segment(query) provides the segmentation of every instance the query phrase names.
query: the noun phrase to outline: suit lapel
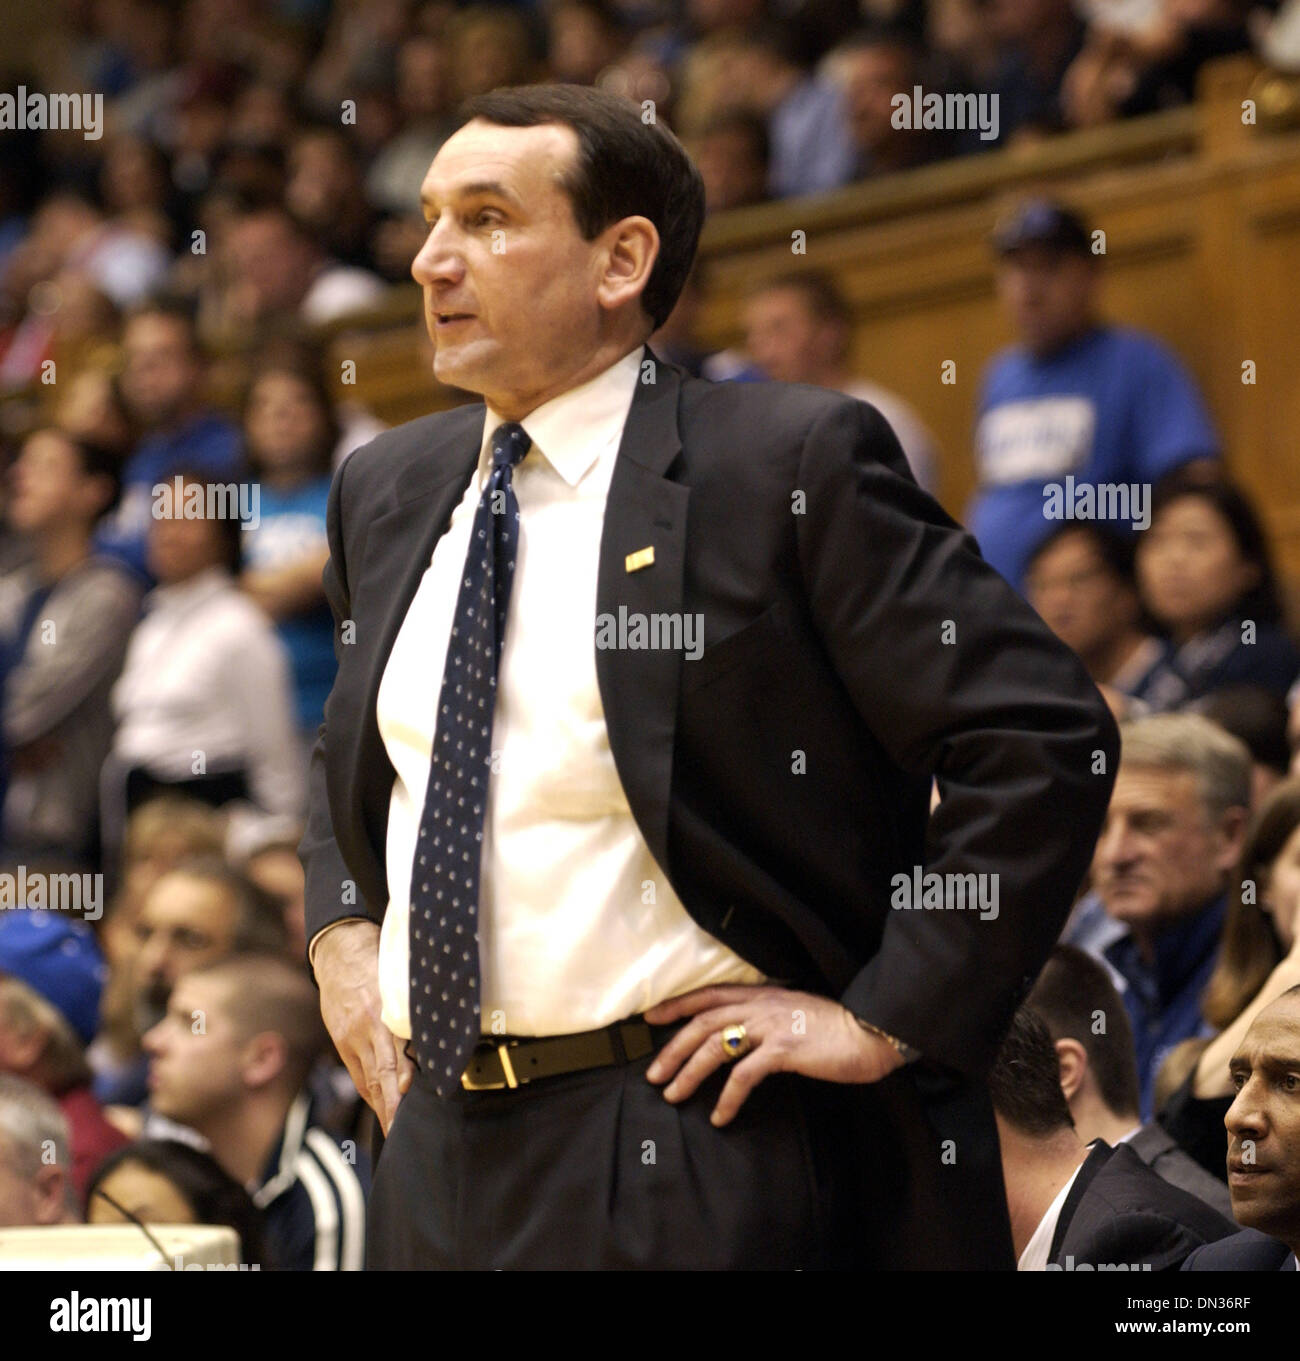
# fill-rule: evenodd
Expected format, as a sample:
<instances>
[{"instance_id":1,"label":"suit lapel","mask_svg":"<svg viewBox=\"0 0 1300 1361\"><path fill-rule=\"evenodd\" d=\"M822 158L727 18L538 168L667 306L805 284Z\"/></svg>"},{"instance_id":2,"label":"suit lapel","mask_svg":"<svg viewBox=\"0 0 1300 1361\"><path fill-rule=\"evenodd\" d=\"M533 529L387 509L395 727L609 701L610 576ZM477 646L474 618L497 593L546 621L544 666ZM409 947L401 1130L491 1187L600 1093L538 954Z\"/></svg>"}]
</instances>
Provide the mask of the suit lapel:
<instances>
[{"instance_id":1,"label":"suit lapel","mask_svg":"<svg viewBox=\"0 0 1300 1361\"><path fill-rule=\"evenodd\" d=\"M1113 1149L1102 1141L1097 1140L1079 1170L1059 1215L1049 1250L1048 1262L1057 1262L1074 1216L1089 1186L1113 1154Z\"/></svg>"},{"instance_id":2,"label":"suit lapel","mask_svg":"<svg viewBox=\"0 0 1300 1361\"><path fill-rule=\"evenodd\" d=\"M646 358L654 364L655 382L640 381L626 421L607 498L600 551L597 590L597 624L603 615L617 622L621 615L681 615L688 489L665 476L682 447L677 426L681 371L657 358L647 346ZM596 670L611 751L634 817L658 865L667 872L668 813L682 652L596 647ZM653 561L637 570L629 570L627 557L652 547Z\"/></svg>"}]
</instances>

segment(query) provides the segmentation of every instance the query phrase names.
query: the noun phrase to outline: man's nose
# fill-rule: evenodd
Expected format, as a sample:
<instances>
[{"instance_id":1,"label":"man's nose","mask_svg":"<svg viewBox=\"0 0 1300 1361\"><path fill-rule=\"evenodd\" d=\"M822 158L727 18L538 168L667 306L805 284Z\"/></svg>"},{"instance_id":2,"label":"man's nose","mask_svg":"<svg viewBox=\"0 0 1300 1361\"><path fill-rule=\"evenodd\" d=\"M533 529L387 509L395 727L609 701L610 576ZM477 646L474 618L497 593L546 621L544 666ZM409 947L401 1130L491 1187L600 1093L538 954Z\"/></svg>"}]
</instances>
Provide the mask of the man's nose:
<instances>
[{"instance_id":1,"label":"man's nose","mask_svg":"<svg viewBox=\"0 0 1300 1361\"><path fill-rule=\"evenodd\" d=\"M1267 1120L1262 1101L1259 1081L1249 1077L1238 1091L1224 1118L1225 1129L1236 1139L1260 1139L1266 1131Z\"/></svg>"},{"instance_id":2,"label":"man's nose","mask_svg":"<svg viewBox=\"0 0 1300 1361\"><path fill-rule=\"evenodd\" d=\"M141 1037L141 1049L150 1056L157 1056L162 1050L162 1028L163 1022L159 1021Z\"/></svg>"},{"instance_id":3,"label":"man's nose","mask_svg":"<svg viewBox=\"0 0 1300 1361\"><path fill-rule=\"evenodd\" d=\"M413 260L411 271L414 280L424 288L440 280L458 281L463 273L464 266L459 251L453 247L450 228L443 229L441 222L431 229L422 247Z\"/></svg>"},{"instance_id":4,"label":"man's nose","mask_svg":"<svg viewBox=\"0 0 1300 1361\"><path fill-rule=\"evenodd\" d=\"M1111 869L1135 859L1135 850L1127 824L1117 818L1103 832L1098 842L1096 855L1097 863Z\"/></svg>"}]
</instances>

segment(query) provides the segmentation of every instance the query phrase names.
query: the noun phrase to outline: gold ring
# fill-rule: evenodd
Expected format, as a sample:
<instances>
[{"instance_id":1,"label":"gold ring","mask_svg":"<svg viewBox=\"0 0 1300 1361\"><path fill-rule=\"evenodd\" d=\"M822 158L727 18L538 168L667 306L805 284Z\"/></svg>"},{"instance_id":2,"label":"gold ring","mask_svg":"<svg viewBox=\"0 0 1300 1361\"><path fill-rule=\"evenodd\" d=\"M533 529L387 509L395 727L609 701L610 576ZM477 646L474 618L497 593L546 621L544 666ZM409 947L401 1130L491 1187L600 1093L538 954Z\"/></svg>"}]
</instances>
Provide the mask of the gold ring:
<instances>
[{"instance_id":1,"label":"gold ring","mask_svg":"<svg viewBox=\"0 0 1300 1361\"><path fill-rule=\"evenodd\" d=\"M744 1025L738 1023L725 1027L720 1034L720 1038L726 1061L731 1062L747 1053L751 1049L752 1045Z\"/></svg>"}]
</instances>

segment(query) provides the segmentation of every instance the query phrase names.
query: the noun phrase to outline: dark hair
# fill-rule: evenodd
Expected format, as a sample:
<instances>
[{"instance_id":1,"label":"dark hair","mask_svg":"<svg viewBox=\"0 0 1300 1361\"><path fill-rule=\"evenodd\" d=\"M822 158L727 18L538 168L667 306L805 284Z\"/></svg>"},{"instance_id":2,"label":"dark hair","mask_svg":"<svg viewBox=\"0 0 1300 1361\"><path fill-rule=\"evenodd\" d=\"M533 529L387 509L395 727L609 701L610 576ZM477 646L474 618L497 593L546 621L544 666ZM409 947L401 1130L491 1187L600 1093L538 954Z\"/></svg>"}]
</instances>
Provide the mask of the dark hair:
<instances>
[{"instance_id":1,"label":"dark hair","mask_svg":"<svg viewBox=\"0 0 1300 1361\"><path fill-rule=\"evenodd\" d=\"M696 142L715 136L733 133L738 133L749 140L757 158L763 166L769 165L771 158L771 142L767 121L752 110L737 106L726 106L710 117L704 124L696 138Z\"/></svg>"},{"instance_id":2,"label":"dark hair","mask_svg":"<svg viewBox=\"0 0 1300 1361\"><path fill-rule=\"evenodd\" d=\"M243 544L240 520L236 516L218 515L210 518L205 515L204 519L215 526L223 549L224 564L232 574L238 574L241 565ZM181 479L182 485L197 484L204 488L204 506L209 503L209 488L229 485L209 470L194 465L181 463L170 467L160 481L172 486L177 478ZM174 508L173 512L179 519L179 511Z\"/></svg>"},{"instance_id":3,"label":"dark hair","mask_svg":"<svg viewBox=\"0 0 1300 1361\"><path fill-rule=\"evenodd\" d=\"M123 458L120 452L107 444L74 434L59 426L49 427L46 433L52 433L73 450L82 473L87 477L103 477L109 480L111 488L110 497L95 515L96 523L116 507L120 500L122 485Z\"/></svg>"},{"instance_id":4,"label":"dark hair","mask_svg":"<svg viewBox=\"0 0 1300 1361\"><path fill-rule=\"evenodd\" d=\"M1026 561L1026 573L1032 568L1041 556L1062 540L1070 536L1083 536L1090 541L1108 571L1130 589L1136 590L1135 561L1136 539L1134 534L1121 532L1095 521L1065 521L1055 526L1033 549Z\"/></svg>"},{"instance_id":5,"label":"dark hair","mask_svg":"<svg viewBox=\"0 0 1300 1361\"><path fill-rule=\"evenodd\" d=\"M756 282L746 291L749 298L772 292L791 290L800 294L810 314L819 322L830 322L846 328L851 324L852 316L847 300L838 285L829 275L817 270L788 272Z\"/></svg>"},{"instance_id":6,"label":"dark hair","mask_svg":"<svg viewBox=\"0 0 1300 1361\"><path fill-rule=\"evenodd\" d=\"M705 214L705 191L701 175L674 134L662 121L643 122L639 107L629 100L600 90L567 83L549 83L499 89L470 98L459 107L454 120L455 130L476 118L503 127L527 127L555 123L573 127L578 139L578 153L561 182L571 201L575 222L584 240L590 241L613 223L633 214L651 220L660 237L659 252L641 297L641 304L657 331L671 314L694 259Z\"/></svg>"},{"instance_id":7,"label":"dark hair","mask_svg":"<svg viewBox=\"0 0 1300 1361\"><path fill-rule=\"evenodd\" d=\"M183 329L192 357L197 361L203 359L203 351L198 336L196 308L191 302L173 294L157 294L129 308L125 317L124 329L133 321L142 317L159 316L175 322Z\"/></svg>"},{"instance_id":8,"label":"dark hair","mask_svg":"<svg viewBox=\"0 0 1300 1361\"><path fill-rule=\"evenodd\" d=\"M1075 1126L1060 1083L1059 1062L1052 1038L1043 1019L1027 1006L1023 1004L1016 1012L989 1075L989 1092L995 1112L1012 1128L1031 1137L1047 1136Z\"/></svg>"},{"instance_id":9,"label":"dark hair","mask_svg":"<svg viewBox=\"0 0 1300 1361\"><path fill-rule=\"evenodd\" d=\"M1261 521L1247 495L1227 478L1216 472L1201 472L1184 467L1172 470L1158 481L1152 490L1150 524L1153 528L1162 512L1175 502L1190 497L1198 498L1208 503L1227 524L1243 560L1257 567L1260 577L1258 584L1242 596L1233 606L1232 616L1273 624L1281 624L1283 613L1268 541Z\"/></svg>"},{"instance_id":10,"label":"dark hair","mask_svg":"<svg viewBox=\"0 0 1300 1361\"><path fill-rule=\"evenodd\" d=\"M115 1149L97 1167L87 1187L85 1207L88 1216L90 1207L105 1179L122 1165L135 1163L167 1179L190 1205L199 1224L228 1226L235 1229L239 1239L240 1261L247 1264L266 1264L263 1222L262 1214L245 1189L221 1167L211 1155L187 1144L167 1139L143 1139Z\"/></svg>"},{"instance_id":11,"label":"dark hair","mask_svg":"<svg viewBox=\"0 0 1300 1361\"><path fill-rule=\"evenodd\" d=\"M1025 1002L1045 1023L1052 1040L1071 1039L1083 1046L1103 1103L1114 1115L1139 1117L1140 1093L1134 1038L1128 1012L1104 965L1074 946L1057 945ZM1095 1028L1098 1015L1104 1025L1100 1034Z\"/></svg>"},{"instance_id":12,"label":"dark hair","mask_svg":"<svg viewBox=\"0 0 1300 1361\"><path fill-rule=\"evenodd\" d=\"M1271 916L1262 904L1269 870L1300 823L1300 777L1286 778L1266 796L1252 819L1230 889L1219 954L1202 997L1202 1014L1210 1024L1221 1030L1230 1025L1256 996L1285 953Z\"/></svg>"},{"instance_id":13,"label":"dark hair","mask_svg":"<svg viewBox=\"0 0 1300 1361\"><path fill-rule=\"evenodd\" d=\"M321 349L306 338L274 335L262 345L253 359L250 378L244 391L240 414L241 425L245 430L245 457L251 471L259 474L262 470L260 456L248 441L246 431L248 414L255 389L269 375L289 375L303 385L310 393L323 426L320 442L316 450L316 473L328 476L332 466L333 452L341 436L333 394L326 379Z\"/></svg>"},{"instance_id":14,"label":"dark hair","mask_svg":"<svg viewBox=\"0 0 1300 1361\"><path fill-rule=\"evenodd\" d=\"M1217 689L1194 706L1197 710L1243 742L1249 750L1253 760L1280 775L1285 775L1290 765L1290 749L1287 737L1288 711L1285 699L1277 693L1255 685L1240 684Z\"/></svg>"}]
</instances>

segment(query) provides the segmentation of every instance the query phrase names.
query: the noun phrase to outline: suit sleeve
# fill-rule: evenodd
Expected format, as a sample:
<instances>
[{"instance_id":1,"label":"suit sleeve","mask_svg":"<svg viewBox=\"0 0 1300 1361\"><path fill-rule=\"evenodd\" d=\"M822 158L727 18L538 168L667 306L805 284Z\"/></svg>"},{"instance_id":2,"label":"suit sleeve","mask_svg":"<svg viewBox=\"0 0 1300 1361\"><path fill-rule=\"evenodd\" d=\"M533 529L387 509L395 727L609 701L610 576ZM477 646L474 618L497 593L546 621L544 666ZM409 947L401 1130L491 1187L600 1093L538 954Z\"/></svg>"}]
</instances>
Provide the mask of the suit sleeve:
<instances>
[{"instance_id":1,"label":"suit sleeve","mask_svg":"<svg viewBox=\"0 0 1300 1361\"><path fill-rule=\"evenodd\" d=\"M340 921L359 917L374 919L365 907L335 838L326 785L326 768L332 701L327 699L322 723L312 753L308 777L307 811L304 834L298 849L305 873L305 917L309 969L311 943L325 928ZM334 618L334 648L337 661L343 664L343 625L350 617L350 599L347 581L342 524L343 482L352 457L340 464L331 485L327 510L327 533L330 555L322 574L323 587Z\"/></svg>"},{"instance_id":2,"label":"suit sleeve","mask_svg":"<svg viewBox=\"0 0 1300 1361\"><path fill-rule=\"evenodd\" d=\"M1114 719L1078 660L981 555L975 542L911 479L896 439L881 415L865 403L848 401L832 407L814 423L806 440L798 473L807 513L795 517L800 568L814 623L862 718L895 763L911 774L936 776L943 796L927 823L925 873L983 875L996 897L996 913L967 910L897 910L889 904L863 904L886 921L880 947L840 998L847 1009L944 1065L976 1074L990 1065L1012 1013L1027 992L1056 940L1091 858L1113 782L1120 741Z\"/></svg>"}]
</instances>

